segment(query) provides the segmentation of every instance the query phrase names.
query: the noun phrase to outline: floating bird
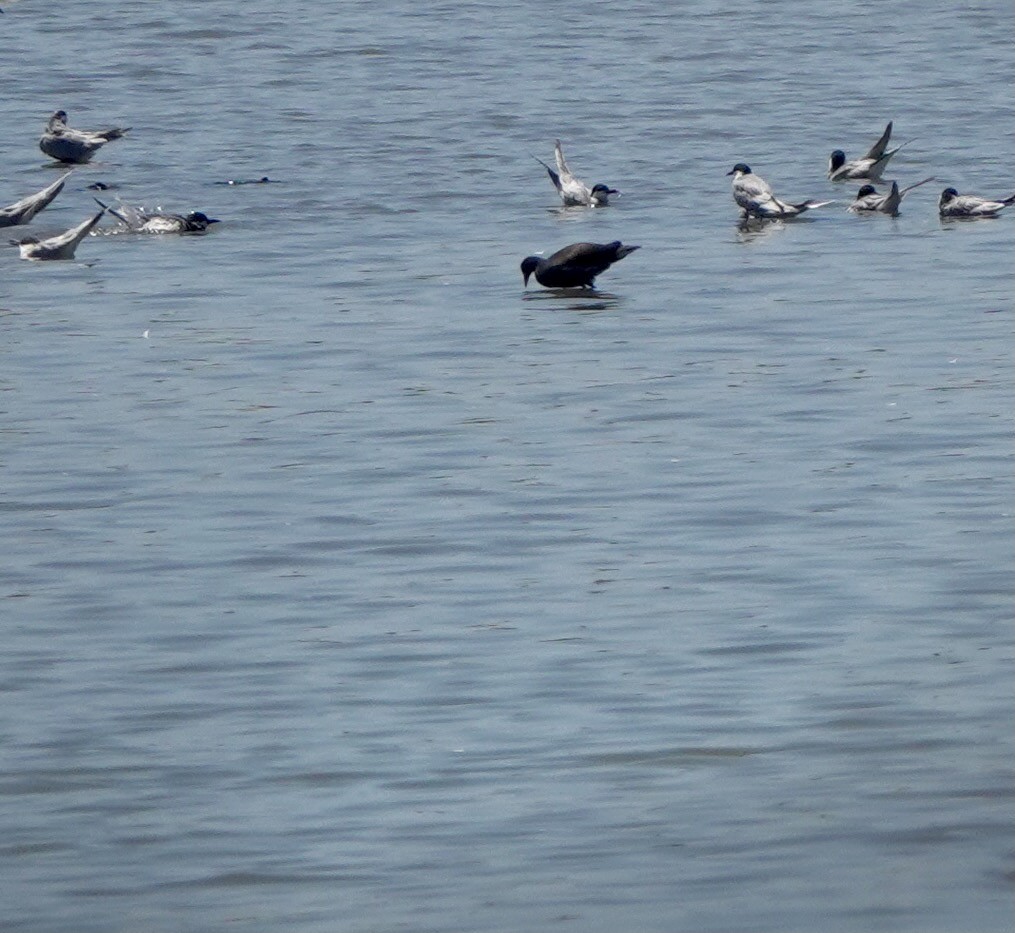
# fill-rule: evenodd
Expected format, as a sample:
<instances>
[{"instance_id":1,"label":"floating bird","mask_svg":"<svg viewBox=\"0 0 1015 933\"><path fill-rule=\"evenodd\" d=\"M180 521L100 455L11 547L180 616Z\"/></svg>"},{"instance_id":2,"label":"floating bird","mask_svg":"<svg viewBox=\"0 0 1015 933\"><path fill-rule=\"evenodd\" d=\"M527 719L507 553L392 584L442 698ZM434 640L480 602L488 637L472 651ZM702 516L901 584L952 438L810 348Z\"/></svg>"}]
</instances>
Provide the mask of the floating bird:
<instances>
[{"instance_id":1,"label":"floating bird","mask_svg":"<svg viewBox=\"0 0 1015 933\"><path fill-rule=\"evenodd\" d=\"M532 256L526 257L520 265L526 287L530 276L534 274L537 282L548 288L593 288L595 277L640 247L635 245L623 245L619 240L606 244L599 244L586 242L574 243L559 250L547 258Z\"/></svg>"},{"instance_id":2,"label":"floating bird","mask_svg":"<svg viewBox=\"0 0 1015 933\"><path fill-rule=\"evenodd\" d=\"M844 152L839 149L832 151L829 160L828 178L833 181L861 179L879 180L890 158L912 140L906 142L890 150L886 150L892 131L893 123L889 122L881 136L863 158L847 161Z\"/></svg>"},{"instance_id":3,"label":"floating bird","mask_svg":"<svg viewBox=\"0 0 1015 933\"><path fill-rule=\"evenodd\" d=\"M1006 207L1015 203L1015 195L1000 200L991 200L972 195L959 195L955 188L949 187L942 192L939 201L939 213L942 218L968 218L995 217Z\"/></svg>"},{"instance_id":4,"label":"floating bird","mask_svg":"<svg viewBox=\"0 0 1015 933\"><path fill-rule=\"evenodd\" d=\"M220 222L199 211L195 211L184 215L160 212L148 212L120 205L120 211L111 207L95 197L97 203L134 232L150 234L180 234L205 232L210 225Z\"/></svg>"},{"instance_id":5,"label":"floating bird","mask_svg":"<svg viewBox=\"0 0 1015 933\"><path fill-rule=\"evenodd\" d=\"M752 216L764 219L784 219L796 216L808 210L834 203L830 200L822 201L809 200L794 204L783 201L775 197L769 184L763 179L752 173L750 167L744 163L737 163L727 175L733 175L733 196L736 203L742 208L744 220Z\"/></svg>"},{"instance_id":6,"label":"floating bird","mask_svg":"<svg viewBox=\"0 0 1015 933\"><path fill-rule=\"evenodd\" d=\"M67 124L67 116L65 111L59 110L52 115L39 142L39 146L43 153L59 161L67 163L86 163L90 161L95 152L108 142L121 137L132 128L115 128L99 131L81 131L70 128Z\"/></svg>"},{"instance_id":7,"label":"floating bird","mask_svg":"<svg viewBox=\"0 0 1015 933\"><path fill-rule=\"evenodd\" d=\"M28 196L11 205L0 209L0 227L14 226L28 223L34 216L51 203L62 190L66 181L70 176L70 171L59 179L37 193Z\"/></svg>"},{"instance_id":8,"label":"floating bird","mask_svg":"<svg viewBox=\"0 0 1015 933\"><path fill-rule=\"evenodd\" d=\"M222 185L233 186L255 184L267 184L275 182L267 176L264 176L256 179L231 179L224 181L217 181L213 184Z\"/></svg>"},{"instance_id":9,"label":"floating bird","mask_svg":"<svg viewBox=\"0 0 1015 933\"><path fill-rule=\"evenodd\" d=\"M891 191L887 194L879 194L873 185L867 184L860 188L855 199L846 210L856 213L871 213L878 212L896 216L899 212L899 207L904 196L913 189L934 180L932 176L900 190L896 181L892 182Z\"/></svg>"},{"instance_id":10,"label":"floating bird","mask_svg":"<svg viewBox=\"0 0 1015 933\"><path fill-rule=\"evenodd\" d=\"M556 172L548 165L537 157L537 161L544 166L560 197L564 206L607 206L610 195L620 192L601 183L594 184L591 188L572 174L564 158L560 141L556 139L555 148Z\"/></svg>"},{"instance_id":11,"label":"floating bird","mask_svg":"<svg viewBox=\"0 0 1015 933\"><path fill-rule=\"evenodd\" d=\"M30 260L68 260L73 259L77 247L81 241L97 224L106 210L102 210L80 224L59 235L43 240L33 236L9 242L20 247L20 258Z\"/></svg>"}]
</instances>

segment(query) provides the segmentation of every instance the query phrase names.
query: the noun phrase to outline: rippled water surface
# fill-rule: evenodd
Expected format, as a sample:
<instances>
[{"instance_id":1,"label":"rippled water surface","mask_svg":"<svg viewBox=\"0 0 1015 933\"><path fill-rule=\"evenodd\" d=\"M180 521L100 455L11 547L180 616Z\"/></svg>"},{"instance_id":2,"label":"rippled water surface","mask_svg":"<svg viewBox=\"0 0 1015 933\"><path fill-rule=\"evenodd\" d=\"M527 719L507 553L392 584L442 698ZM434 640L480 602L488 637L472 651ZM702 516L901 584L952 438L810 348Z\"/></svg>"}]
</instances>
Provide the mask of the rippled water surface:
<instances>
[{"instance_id":1,"label":"rippled water surface","mask_svg":"<svg viewBox=\"0 0 1015 933\"><path fill-rule=\"evenodd\" d=\"M224 2L51 4L4 2L0 205L14 201L57 177L36 143L46 117L62 107L77 126L129 125L24 232L55 233L88 216L95 180L127 204L203 211L222 220L207 237L104 235L85 240L74 263L23 263L12 246L0 250L0 688L0 866L5 930L203 930L1000 931L1012 927L1013 218L943 225L935 209L939 190L1012 193L1013 16L1009 3L819 6L783 2L592 5ZM891 118L901 143L888 177L938 180L913 191L896 219L845 214L853 189L824 178L830 149L861 155ZM641 244L586 296L521 288L520 258L583 239ZM788 198L838 197L799 222L740 232L725 172L744 160ZM621 188L615 207L561 212L542 167L559 136L577 174ZM265 176L276 184L226 186L215 182Z\"/></svg>"}]
</instances>

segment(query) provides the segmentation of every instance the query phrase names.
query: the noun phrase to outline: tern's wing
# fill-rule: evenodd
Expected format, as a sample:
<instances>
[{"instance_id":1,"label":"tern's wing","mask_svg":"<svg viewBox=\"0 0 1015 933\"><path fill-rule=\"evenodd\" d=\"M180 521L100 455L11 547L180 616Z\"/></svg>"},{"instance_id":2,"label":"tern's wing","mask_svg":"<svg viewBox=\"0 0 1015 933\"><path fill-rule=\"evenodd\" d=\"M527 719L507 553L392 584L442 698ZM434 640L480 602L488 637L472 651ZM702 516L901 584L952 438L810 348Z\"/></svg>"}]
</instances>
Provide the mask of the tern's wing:
<instances>
[{"instance_id":1,"label":"tern's wing","mask_svg":"<svg viewBox=\"0 0 1015 933\"><path fill-rule=\"evenodd\" d=\"M893 123L889 122L880 138L873 145L866 155L866 158L872 159L876 161L881 159L889 142L892 133Z\"/></svg>"}]
</instances>

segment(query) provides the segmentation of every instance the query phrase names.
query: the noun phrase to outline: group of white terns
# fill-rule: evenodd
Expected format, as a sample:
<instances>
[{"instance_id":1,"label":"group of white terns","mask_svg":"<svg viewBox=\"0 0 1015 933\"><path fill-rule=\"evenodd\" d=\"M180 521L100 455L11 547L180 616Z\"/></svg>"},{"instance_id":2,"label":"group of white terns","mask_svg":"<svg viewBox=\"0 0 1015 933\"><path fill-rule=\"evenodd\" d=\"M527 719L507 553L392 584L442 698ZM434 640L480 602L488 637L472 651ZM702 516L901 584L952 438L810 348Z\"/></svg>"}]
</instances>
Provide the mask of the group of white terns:
<instances>
[{"instance_id":1,"label":"group of white terns","mask_svg":"<svg viewBox=\"0 0 1015 933\"><path fill-rule=\"evenodd\" d=\"M930 177L901 189L894 180L888 193L880 193L871 182L879 182L888 162L906 143L888 149L893 125L890 121L881 136L861 159L847 160L843 150L835 149L829 157L828 177L832 182L865 181L847 210L853 213L898 215L901 203L908 192L935 179ZM593 288L595 277L640 247L614 242L604 244L582 242L571 244L547 257L529 256L520 264L525 285L532 274L542 286L554 289ZM733 198L740 209L740 223L744 226L791 219L805 212L836 202L832 200L810 200L794 203L776 197L771 186L741 161L727 174L733 176ZM590 187L574 176L568 167L559 140L555 147L556 171L540 159L565 207L604 207L618 191L600 182ZM966 219L994 217L1015 201L1015 195L997 200L961 194L949 186L939 196L939 214L942 219Z\"/></svg>"},{"instance_id":2,"label":"group of white terns","mask_svg":"<svg viewBox=\"0 0 1015 933\"><path fill-rule=\"evenodd\" d=\"M182 214L144 211L124 206L117 210L96 199L101 209L79 224L57 235L43 239L33 236L9 241L19 247L21 258L31 260L72 260L78 246L107 212L118 219L124 230L147 234L184 233L204 233L210 225L219 222L199 211ZM122 137L131 128L114 128L97 131L77 130L68 126L66 111L60 110L51 116L39 141L41 151L60 163L74 165L88 163L99 149L107 143ZM0 228L27 224L59 195L73 171L69 171L47 187L0 210ZM99 183L89 186L100 191L105 185Z\"/></svg>"},{"instance_id":3,"label":"group of white terns","mask_svg":"<svg viewBox=\"0 0 1015 933\"><path fill-rule=\"evenodd\" d=\"M203 233L217 221L196 210L187 214L153 213L123 206L115 210L97 199L100 210L78 225L58 235L44 239L30 236L10 242L19 247L21 258L32 260L72 259L80 242L90 233L107 211L129 231L152 234L182 234ZM847 210L854 213L897 215L907 192L936 179L929 177L901 189L895 180L886 194L879 192L871 182L879 182L890 159L907 143L889 149L893 125L890 121L879 138L863 157L848 161L843 150L835 149L829 157L828 177L832 182L865 181ZM595 277L639 247L616 241L604 244L586 242L570 244L547 257L529 256L520 264L525 283L534 275L537 282L550 289L594 288ZM731 169L733 198L740 209L741 224L784 221L836 201L810 199L795 203L777 198L769 184L742 161ZM39 142L40 149L56 161L67 164L86 164L102 146L123 136L130 127L91 131L69 128L65 111L53 113ZM559 139L555 145L556 170L541 160L565 208L596 208L608 206L610 197L620 192L600 182L589 187L569 170ZM960 193L950 186L939 195L939 213L942 219L972 219L994 217L1015 201L1015 195L996 200ZM71 173L67 173L48 187L0 210L0 227L25 224L57 197Z\"/></svg>"}]
</instances>

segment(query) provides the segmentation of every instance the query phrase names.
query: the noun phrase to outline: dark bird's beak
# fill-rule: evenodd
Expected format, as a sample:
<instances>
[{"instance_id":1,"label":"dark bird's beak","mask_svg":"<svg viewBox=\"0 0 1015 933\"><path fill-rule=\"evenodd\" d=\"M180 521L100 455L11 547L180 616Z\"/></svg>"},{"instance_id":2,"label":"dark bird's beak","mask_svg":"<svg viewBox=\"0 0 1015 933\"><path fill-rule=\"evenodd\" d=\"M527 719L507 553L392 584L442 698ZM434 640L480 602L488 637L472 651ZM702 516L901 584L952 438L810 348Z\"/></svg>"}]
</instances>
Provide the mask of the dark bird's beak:
<instances>
[{"instance_id":1,"label":"dark bird's beak","mask_svg":"<svg viewBox=\"0 0 1015 933\"><path fill-rule=\"evenodd\" d=\"M726 173L727 176L732 175L736 173L736 169L735 168Z\"/></svg>"},{"instance_id":2,"label":"dark bird's beak","mask_svg":"<svg viewBox=\"0 0 1015 933\"><path fill-rule=\"evenodd\" d=\"M218 223L221 221L218 219L213 219L209 218L206 223L210 225L211 224Z\"/></svg>"}]
</instances>

